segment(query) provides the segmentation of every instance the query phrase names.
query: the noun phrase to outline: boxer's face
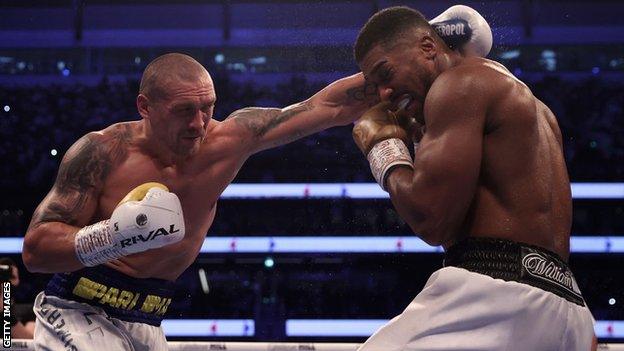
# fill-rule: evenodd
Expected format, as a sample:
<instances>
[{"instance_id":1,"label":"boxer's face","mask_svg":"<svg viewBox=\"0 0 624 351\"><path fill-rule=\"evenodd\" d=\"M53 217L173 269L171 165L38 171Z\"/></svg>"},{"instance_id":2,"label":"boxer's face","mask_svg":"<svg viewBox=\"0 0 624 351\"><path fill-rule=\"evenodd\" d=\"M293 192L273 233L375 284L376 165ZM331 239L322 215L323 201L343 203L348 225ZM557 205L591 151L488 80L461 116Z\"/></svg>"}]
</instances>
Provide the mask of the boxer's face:
<instances>
[{"instance_id":1,"label":"boxer's face","mask_svg":"<svg viewBox=\"0 0 624 351\"><path fill-rule=\"evenodd\" d=\"M409 98L409 103L406 108L406 112L414 116L420 117L426 95L435 77L435 61L427 42L423 48L423 45L414 44L413 40L402 40L389 49L380 45L373 47L359 64L367 80L377 85L381 101L391 101L396 107L401 100Z\"/></svg>"},{"instance_id":2,"label":"boxer's face","mask_svg":"<svg viewBox=\"0 0 624 351\"><path fill-rule=\"evenodd\" d=\"M206 136L207 127L213 114L216 97L212 81L209 75L205 74L195 81L174 81L168 85L167 96L153 104L149 117L153 132L158 139L166 144L171 151L180 156L189 156L198 151Z\"/></svg>"}]
</instances>

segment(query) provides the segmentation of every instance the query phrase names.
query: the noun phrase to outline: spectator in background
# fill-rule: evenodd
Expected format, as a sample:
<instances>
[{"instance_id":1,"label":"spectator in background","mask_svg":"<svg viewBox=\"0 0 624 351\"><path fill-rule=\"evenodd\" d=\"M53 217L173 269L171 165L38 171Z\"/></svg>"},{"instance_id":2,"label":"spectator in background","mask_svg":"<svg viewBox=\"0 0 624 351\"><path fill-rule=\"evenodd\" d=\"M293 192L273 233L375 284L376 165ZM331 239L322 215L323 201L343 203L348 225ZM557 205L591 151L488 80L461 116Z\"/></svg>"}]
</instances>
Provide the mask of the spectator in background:
<instances>
[{"instance_id":1,"label":"spectator in background","mask_svg":"<svg viewBox=\"0 0 624 351\"><path fill-rule=\"evenodd\" d=\"M11 303L11 337L17 339L33 339L35 323L35 317L32 308L32 304L16 304L13 300ZM10 257L2 257L0 260L0 281L10 281L12 290L19 286L20 281L19 276L19 269L15 262ZM0 299L0 307L3 307L2 299Z\"/></svg>"}]
</instances>

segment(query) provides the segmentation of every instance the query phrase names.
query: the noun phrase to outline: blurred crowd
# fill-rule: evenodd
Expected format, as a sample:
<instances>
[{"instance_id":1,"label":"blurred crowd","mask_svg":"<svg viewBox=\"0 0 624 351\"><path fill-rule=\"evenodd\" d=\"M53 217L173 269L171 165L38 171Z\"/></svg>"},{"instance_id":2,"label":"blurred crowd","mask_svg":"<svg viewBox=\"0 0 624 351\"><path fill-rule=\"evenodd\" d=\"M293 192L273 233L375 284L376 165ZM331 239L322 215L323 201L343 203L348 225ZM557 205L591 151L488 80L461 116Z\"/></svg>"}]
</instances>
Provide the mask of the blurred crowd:
<instances>
[{"instance_id":1,"label":"blurred crowd","mask_svg":"<svg viewBox=\"0 0 624 351\"><path fill-rule=\"evenodd\" d=\"M239 264L236 258L213 258L214 262L200 258L180 279L180 289L170 317L252 318L271 323L287 318L388 318L400 311L423 285L429 273L441 265L441 256L410 256L398 255L319 257L276 258L276 270L267 270L260 262ZM114 82L104 80L96 86L60 85L0 89L0 158L0 188L3 194L0 210L0 236L22 236L27 226L32 211L51 187L63 154L82 135L117 122L139 119L134 103L138 88L138 81ZM610 182L624 179L624 83L609 81L596 76L582 80L571 80L550 76L529 83L535 94L551 108L557 117L562 131L567 164L572 181ZM210 236L273 235L403 235L411 232L386 200L319 199L292 200L266 199L260 207L255 200L222 200ZM351 140L351 126L331 129L290 144L251 156L234 182L373 182L368 165ZM248 106L285 106L307 98L323 87L326 82L310 82L301 76L293 77L290 82L269 87L231 81L226 73L217 72L214 77L218 98L214 119L222 120L237 109ZM621 312L606 302L611 299L624 300L619 282L609 278L612 262L605 258L585 262L578 258L572 264L597 319L621 319ZM620 201L574 201L573 233L579 235L611 235L624 233L624 204ZM24 272L26 278L17 295L18 301L30 302L47 281L47 277ZM200 286L197 276L199 267L208 272L209 293ZM353 299L353 291L358 291L359 299ZM289 213L289 216L275 216L275 213Z\"/></svg>"},{"instance_id":2,"label":"blurred crowd","mask_svg":"<svg viewBox=\"0 0 624 351\"><path fill-rule=\"evenodd\" d=\"M139 119L134 103L138 88L138 81L112 82L105 79L95 86L73 85L60 85L28 87L6 87L0 90L0 158L5 161L0 166L0 188L11 200L4 199L0 211L0 235L21 235L34 208L52 185L61 159L66 150L81 136L90 131L98 130L116 122ZM553 76L547 76L529 83L535 94L551 108L559 120L563 136L565 153L571 181L615 182L624 178L624 101L624 83L610 81L593 76L584 80L567 80ZM290 144L252 156L239 173L235 182L373 182L367 163L355 146L350 135L352 129L348 126L331 129ZM237 109L248 106L285 106L307 98L327 84L324 82L309 82L302 76L294 76L288 83L271 86L256 86L252 83L237 83L231 80L226 72L215 72L214 77L218 98L214 118L221 120ZM335 233L362 228L366 232L385 232L405 229L394 213L385 207L367 210L347 204L325 207L326 219L317 221L319 226L307 226L308 230ZM297 233L296 222L280 226L225 223L216 222L216 232L236 232L243 235L248 230L290 230ZM592 230L591 225L577 224L581 230ZM352 218L354 226L341 229ZM327 225L336 221L337 226ZM255 217L250 215L248 223Z\"/></svg>"}]
</instances>

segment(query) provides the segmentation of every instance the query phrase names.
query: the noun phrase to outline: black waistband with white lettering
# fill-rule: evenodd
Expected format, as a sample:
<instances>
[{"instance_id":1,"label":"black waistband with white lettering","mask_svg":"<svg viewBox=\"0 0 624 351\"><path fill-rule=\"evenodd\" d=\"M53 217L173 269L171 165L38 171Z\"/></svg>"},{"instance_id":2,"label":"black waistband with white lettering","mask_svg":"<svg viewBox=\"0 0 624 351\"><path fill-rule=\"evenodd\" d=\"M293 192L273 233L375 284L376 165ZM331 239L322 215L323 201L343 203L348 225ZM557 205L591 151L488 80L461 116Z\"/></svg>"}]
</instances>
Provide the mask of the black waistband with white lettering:
<instances>
[{"instance_id":1,"label":"black waistband with white lettering","mask_svg":"<svg viewBox=\"0 0 624 351\"><path fill-rule=\"evenodd\" d=\"M101 264L100 266L85 268L75 272L55 274L48 284L45 290L46 295L59 297L65 299L86 303L101 308L111 317L126 321L145 323L152 325L159 326L171 302L175 292L175 283L170 281L150 278L146 279L140 279L129 276Z\"/></svg>"},{"instance_id":2,"label":"black waistband with white lettering","mask_svg":"<svg viewBox=\"0 0 624 351\"><path fill-rule=\"evenodd\" d=\"M586 306L575 279L568 265L554 252L535 246L502 239L484 238L467 238L460 241L446 250L444 265L462 268L498 279L521 282L553 293L581 306Z\"/></svg>"}]
</instances>

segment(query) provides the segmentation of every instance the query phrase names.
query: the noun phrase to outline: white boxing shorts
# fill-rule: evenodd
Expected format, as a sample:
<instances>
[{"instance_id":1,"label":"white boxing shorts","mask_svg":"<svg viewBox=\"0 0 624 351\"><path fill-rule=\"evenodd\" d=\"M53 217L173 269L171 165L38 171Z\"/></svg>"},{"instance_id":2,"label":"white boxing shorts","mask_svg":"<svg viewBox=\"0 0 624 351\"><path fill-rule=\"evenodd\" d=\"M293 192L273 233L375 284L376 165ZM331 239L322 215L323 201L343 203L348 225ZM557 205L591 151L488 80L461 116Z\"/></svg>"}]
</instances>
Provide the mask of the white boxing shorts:
<instances>
[{"instance_id":1,"label":"white boxing shorts","mask_svg":"<svg viewBox=\"0 0 624 351\"><path fill-rule=\"evenodd\" d=\"M445 262L447 266L433 273L422 290L407 307L405 311L377 330L357 351L460 351L589 351L594 333L592 316L581 296L573 276L566 264L553 253L536 247L502 240L470 239L468 243L457 245L447 251Z\"/></svg>"},{"instance_id":2,"label":"white boxing shorts","mask_svg":"<svg viewBox=\"0 0 624 351\"><path fill-rule=\"evenodd\" d=\"M139 279L131 277L105 266L96 266L69 273L55 274L44 291L38 295L33 308L36 316L34 343L36 350L65 350L69 351L82 350L133 351L163 351L168 349L166 338L160 324L174 294L175 283L158 279Z\"/></svg>"}]
</instances>

